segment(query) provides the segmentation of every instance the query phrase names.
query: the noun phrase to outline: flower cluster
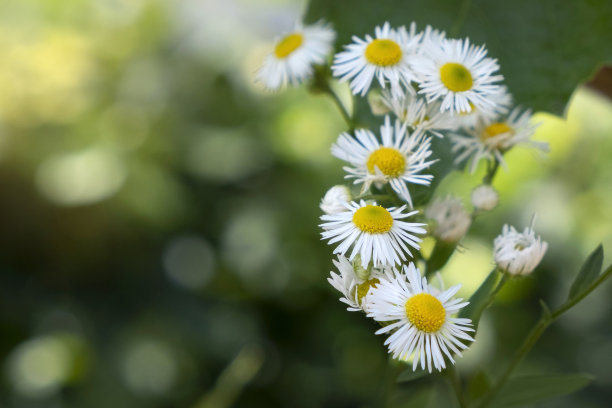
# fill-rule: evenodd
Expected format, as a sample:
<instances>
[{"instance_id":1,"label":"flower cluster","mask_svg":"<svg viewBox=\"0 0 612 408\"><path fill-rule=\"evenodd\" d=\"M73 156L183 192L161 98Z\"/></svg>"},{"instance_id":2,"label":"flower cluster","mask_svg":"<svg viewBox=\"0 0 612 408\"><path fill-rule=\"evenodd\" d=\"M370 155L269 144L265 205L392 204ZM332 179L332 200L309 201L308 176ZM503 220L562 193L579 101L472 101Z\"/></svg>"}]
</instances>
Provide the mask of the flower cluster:
<instances>
[{"instance_id":1,"label":"flower cluster","mask_svg":"<svg viewBox=\"0 0 612 408\"><path fill-rule=\"evenodd\" d=\"M316 65L329 65L332 76L349 85L353 95L368 98L374 116L384 116L380 129L354 128L354 117L347 119L352 130L340 134L331 148L331 154L345 163L346 178L361 188L355 191L344 185L333 186L321 200L322 238L334 247L336 271L332 271L328 281L340 294L349 311L361 311L382 325L377 334L389 335L385 342L392 357L411 362L413 369L442 370L474 340L471 318L455 316L469 303L454 297L461 285L447 289L430 285L428 275L441 269L468 230L476 216L497 206L500 197L491 183L499 166L507 168L503 155L517 144L526 144L546 151L546 144L530 141L537 126L532 123L530 111L512 106L512 97L504 84L497 59L489 57L485 46L472 44L469 39L451 39L443 32L428 26L420 33L415 25L393 27L388 22L374 28L374 35L352 36L352 42L332 57L335 35L330 26L320 23L310 26L297 25L294 31L281 38L259 72L258 77L267 89L278 90L289 84L301 83L313 77ZM430 198L434 193L425 194L436 176L435 165L441 158L436 151L434 142L451 144L447 150L455 153L454 165L469 163L469 171L474 172L482 160L488 164L485 182L473 190L471 197L474 210L471 214L465 209L461 197ZM512 227L504 226L502 234L494 240L494 258L498 271L512 276L529 274L538 265L548 246L529 227L521 234ZM436 240L436 248L426 260L419 245L428 233Z\"/></svg>"}]
</instances>

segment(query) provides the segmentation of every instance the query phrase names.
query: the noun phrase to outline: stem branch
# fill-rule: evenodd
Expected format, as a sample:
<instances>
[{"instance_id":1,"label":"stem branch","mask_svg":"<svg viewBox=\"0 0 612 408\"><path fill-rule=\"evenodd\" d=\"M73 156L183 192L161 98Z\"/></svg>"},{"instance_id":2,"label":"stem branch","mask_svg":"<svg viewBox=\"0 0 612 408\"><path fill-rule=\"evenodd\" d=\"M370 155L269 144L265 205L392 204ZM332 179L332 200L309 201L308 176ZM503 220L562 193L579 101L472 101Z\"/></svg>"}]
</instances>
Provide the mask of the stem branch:
<instances>
[{"instance_id":1,"label":"stem branch","mask_svg":"<svg viewBox=\"0 0 612 408\"><path fill-rule=\"evenodd\" d=\"M528 353L549 325L578 303L608 278L612 273L612 265L610 265L590 286L581 293L568 301L551 314L547 314L545 310L543 315L527 336L520 347L515 354L510 364L503 373L478 406L479 408L483 408L487 406L497 394L505 384L512 372L516 367Z\"/></svg>"}]
</instances>

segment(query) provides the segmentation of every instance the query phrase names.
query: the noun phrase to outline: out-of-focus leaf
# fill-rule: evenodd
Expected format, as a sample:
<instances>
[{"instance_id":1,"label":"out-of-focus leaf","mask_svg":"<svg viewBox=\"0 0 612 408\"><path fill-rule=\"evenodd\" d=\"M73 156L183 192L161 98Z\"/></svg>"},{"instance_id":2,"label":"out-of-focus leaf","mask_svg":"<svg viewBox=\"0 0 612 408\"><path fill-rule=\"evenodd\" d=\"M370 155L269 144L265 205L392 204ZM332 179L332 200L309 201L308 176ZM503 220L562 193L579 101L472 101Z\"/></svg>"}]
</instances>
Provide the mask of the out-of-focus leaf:
<instances>
[{"instance_id":1,"label":"out-of-focus leaf","mask_svg":"<svg viewBox=\"0 0 612 408\"><path fill-rule=\"evenodd\" d=\"M612 19L612 2L607 0L571 1L544 0L536 2L528 0L505 1L499 0L478 0L460 2L447 0L380 0L373 4L370 0L311 0L305 18L308 23L323 19L331 22L338 33L338 47L350 43L352 34L362 38L367 34L373 34L374 27L388 21L394 26L408 25L414 20L422 30L427 24L446 31L449 37L468 37L476 44L486 44L491 57L498 59L507 84L517 103L538 110L543 110L558 114L562 112L570 96L577 85L588 78L602 62L609 61L612 55L612 45L609 23Z\"/></svg>"},{"instance_id":2,"label":"out-of-focus leaf","mask_svg":"<svg viewBox=\"0 0 612 408\"><path fill-rule=\"evenodd\" d=\"M415 206L420 206L429 202L439 184L444 178L449 173L454 169L454 164L453 160L454 156L451 150L451 144L446 140L434 137L432 141L432 147L433 155L437 160L433 165L422 173L425 174L430 174L434 176L433 180L429 186L415 185L410 185L409 188Z\"/></svg>"},{"instance_id":3,"label":"out-of-focus leaf","mask_svg":"<svg viewBox=\"0 0 612 408\"><path fill-rule=\"evenodd\" d=\"M579 272L569 291L568 299L571 299L580 293L590 285L599 275L601 271L603 262L603 248L601 243L589 256L581 267Z\"/></svg>"},{"instance_id":4,"label":"out-of-focus leaf","mask_svg":"<svg viewBox=\"0 0 612 408\"><path fill-rule=\"evenodd\" d=\"M483 396L489 389L491 384L490 380L487 375L483 370L478 370L471 378L468 384L467 392L470 400L475 400Z\"/></svg>"},{"instance_id":5,"label":"out-of-focus leaf","mask_svg":"<svg viewBox=\"0 0 612 408\"><path fill-rule=\"evenodd\" d=\"M441 269L448 261L451 256L454 252L456 247L456 243L448 243L441 241L437 241L434 247L433 251L426 264L426 268L427 276Z\"/></svg>"},{"instance_id":6,"label":"out-of-focus leaf","mask_svg":"<svg viewBox=\"0 0 612 408\"><path fill-rule=\"evenodd\" d=\"M518 377L510 380L501 390L499 394L491 402L490 406L498 408L522 407L528 404L561 396L574 392L584 387L590 383L593 378L586 374L580 374L558 375L529 376Z\"/></svg>"},{"instance_id":7,"label":"out-of-focus leaf","mask_svg":"<svg viewBox=\"0 0 612 408\"><path fill-rule=\"evenodd\" d=\"M479 320L488 300L489 296L495 287L499 277L499 274L495 268L469 299L469 304L460 311L459 317L472 319L475 330L478 326Z\"/></svg>"},{"instance_id":8,"label":"out-of-focus leaf","mask_svg":"<svg viewBox=\"0 0 612 408\"><path fill-rule=\"evenodd\" d=\"M429 374L427 371L419 369L415 371L412 370L412 367L408 367L398 376L397 381L399 383L408 382L416 380L421 378Z\"/></svg>"}]
</instances>

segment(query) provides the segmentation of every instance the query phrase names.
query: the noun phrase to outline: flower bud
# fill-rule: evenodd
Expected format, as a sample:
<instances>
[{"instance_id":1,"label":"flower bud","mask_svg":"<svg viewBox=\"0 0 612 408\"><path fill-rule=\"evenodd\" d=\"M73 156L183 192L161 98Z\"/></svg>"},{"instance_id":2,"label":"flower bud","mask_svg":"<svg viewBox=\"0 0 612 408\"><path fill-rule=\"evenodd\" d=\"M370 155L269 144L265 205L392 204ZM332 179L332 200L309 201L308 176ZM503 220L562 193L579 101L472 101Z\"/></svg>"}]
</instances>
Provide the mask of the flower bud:
<instances>
[{"instance_id":1,"label":"flower bud","mask_svg":"<svg viewBox=\"0 0 612 408\"><path fill-rule=\"evenodd\" d=\"M471 224L471 216L466 212L460 199L451 197L448 198L435 200L425 211L425 216L435 222L432 233L438 239L445 242L452 243L459 241L465 235Z\"/></svg>"},{"instance_id":2,"label":"flower bud","mask_svg":"<svg viewBox=\"0 0 612 408\"><path fill-rule=\"evenodd\" d=\"M349 188L343 185L336 185L329 189L321 201L320 207L323 212L327 214L335 214L340 212L347 211L345 204L349 202L352 198Z\"/></svg>"},{"instance_id":3,"label":"flower bud","mask_svg":"<svg viewBox=\"0 0 612 408\"><path fill-rule=\"evenodd\" d=\"M511 275L526 275L531 273L538 265L546 252L548 244L539 237L536 237L534 230L530 227L524 229L523 233L519 233L514 227L508 225L504 225L502 232L494 241L494 258L498 268L503 271Z\"/></svg>"},{"instance_id":4,"label":"flower bud","mask_svg":"<svg viewBox=\"0 0 612 408\"><path fill-rule=\"evenodd\" d=\"M473 205L476 210L481 211L489 211L495 208L499 201L499 196L496 190L492 186L483 184L477 187L472 191L471 196L471 200Z\"/></svg>"}]
</instances>

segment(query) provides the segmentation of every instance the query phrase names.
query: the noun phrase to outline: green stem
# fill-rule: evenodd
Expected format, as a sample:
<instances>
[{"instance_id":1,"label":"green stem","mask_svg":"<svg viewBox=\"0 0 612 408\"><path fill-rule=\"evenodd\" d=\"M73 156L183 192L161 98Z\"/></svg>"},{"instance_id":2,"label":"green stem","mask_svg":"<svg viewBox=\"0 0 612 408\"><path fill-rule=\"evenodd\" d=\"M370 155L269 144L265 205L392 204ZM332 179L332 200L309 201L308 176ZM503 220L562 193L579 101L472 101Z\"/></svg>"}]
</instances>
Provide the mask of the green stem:
<instances>
[{"instance_id":1,"label":"green stem","mask_svg":"<svg viewBox=\"0 0 612 408\"><path fill-rule=\"evenodd\" d=\"M332 99L340 111L343 118L351 131L354 129L353 119L344 106L341 101L339 97L327 82L325 89L325 92L330 95Z\"/></svg>"},{"instance_id":2,"label":"green stem","mask_svg":"<svg viewBox=\"0 0 612 408\"><path fill-rule=\"evenodd\" d=\"M503 273L502 277L495 288L490 295L486 302L483 310L484 310L492 304L495 298L498 293L503 287L507 281L508 279L508 275L507 273Z\"/></svg>"},{"instance_id":3,"label":"green stem","mask_svg":"<svg viewBox=\"0 0 612 408\"><path fill-rule=\"evenodd\" d=\"M482 183L487 185L491 185L494 178L499 168L499 163L495 158L494 160L494 164L491 166L489 163L487 173L483 179Z\"/></svg>"},{"instance_id":4,"label":"green stem","mask_svg":"<svg viewBox=\"0 0 612 408\"><path fill-rule=\"evenodd\" d=\"M459 375L454 365L450 364L446 371L446 376L454 391L459 404L460 408L467 408L468 406L463 391Z\"/></svg>"},{"instance_id":5,"label":"green stem","mask_svg":"<svg viewBox=\"0 0 612 408\"><path fill-rule=\"evenodd\" d=\"M612 265L610 265L591 285L580 294L571 299L563 305L558 308L555 312L549 314L545 311L543 315L538 322L532 329L527 336L520 347L515 354L510 364L495 384L486 395L477 408L482 408L486 407L503 387L513 371L516 367L528 353L549 325L578 303L608 278L612 272Z\"/></svg>"}]
</instances>

